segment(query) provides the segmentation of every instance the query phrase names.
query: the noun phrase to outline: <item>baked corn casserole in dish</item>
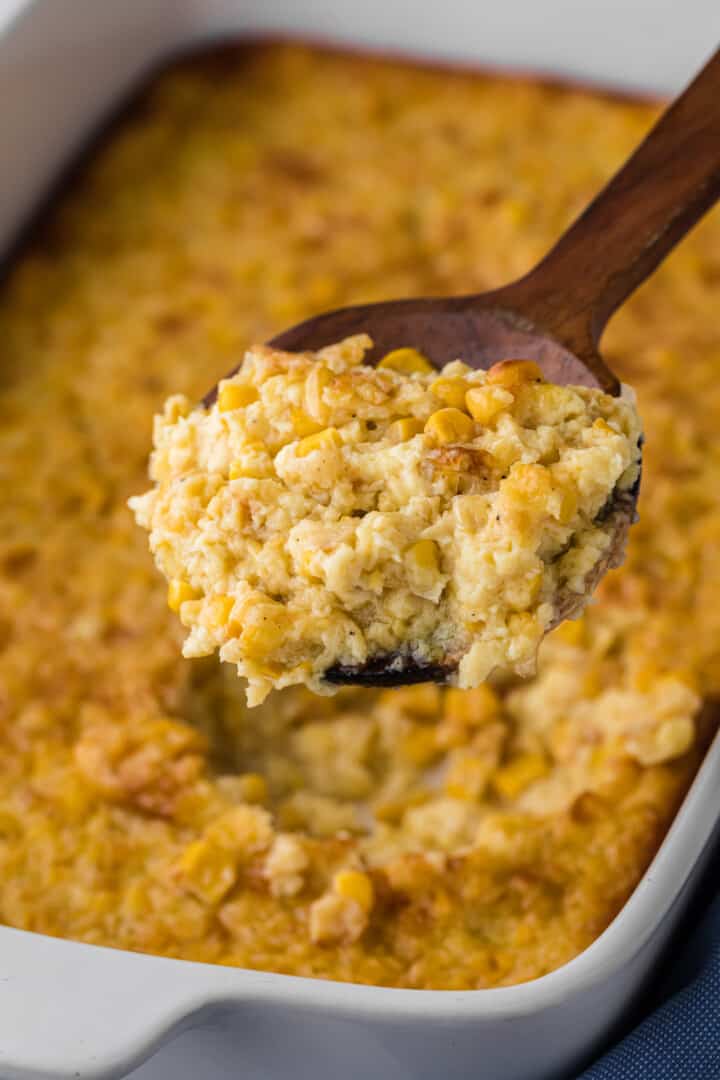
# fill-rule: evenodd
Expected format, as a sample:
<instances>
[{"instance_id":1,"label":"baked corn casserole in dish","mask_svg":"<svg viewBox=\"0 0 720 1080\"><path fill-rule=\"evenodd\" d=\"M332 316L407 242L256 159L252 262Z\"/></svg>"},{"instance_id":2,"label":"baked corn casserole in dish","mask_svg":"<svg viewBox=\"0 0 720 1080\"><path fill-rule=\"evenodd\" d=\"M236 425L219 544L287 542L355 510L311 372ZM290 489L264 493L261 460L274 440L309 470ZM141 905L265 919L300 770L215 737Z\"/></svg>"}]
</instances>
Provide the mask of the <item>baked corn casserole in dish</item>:
<instances>
[{"instance_id":1,"label":"baked corn casserole in dish","mask_svg":"<svg viewBox=\"0 0 720 1080\"><path fill-rule=\"evenodd\" d=\"M248 704L257 705L272 691L302 682L316 692L331 692L333 675L352 679L369 661L390 663L402 684L408 664L427 679L473 689L495 674L531 674L542 635L570 611L579 611L602 566L617 559L615 505L632 498L639 479L640 427L632 405L595 389L547 384L537 363L520 359L498 361L486 374L455 360L438 372L418 350L406 347L389 352L374 369L362 363L373 342L360 334L315 353L291 354L260 346L249 350L237 374L221 383L216 402L196 408L181 394L170 398L156 423L151 492L129 501L140 524L150 530L151 550L170 584L168 599L190 631L183 650L186 657L205 656L216 650L248 680Z\"/></svg>"},{"instance_id":2,"label":"baked corn casserole in dish","mask_svg":"<svg viewBox=\"0 0 720 1080\"><path fill-rule=\"evenodd\" d=\"M720 676L720 606L716 602L720 515L717 504L720 330L716 317L720 270L720 217L713 213L614 319L607 338L611 367L636 389L645 431L643 491L624 566L604 579L581 620L562 624L543 641L534 678L506 676L470 689L429 683L395 690L344 689L332 697L289 685L249 709L233 664L181 657L182 616L195 584L171 568L170 600L126 501L145 488L152 418L171 394L184 396L165 416L170 426L258 340L328 307L386 298L479 291L516 277L532 265L648 130L657 108L585 91L353 56L290 43L231 48L179 62L157 77L89 158L10 267L0 293L0 733L0 919L9 926L125 949L228 965L389 986L466 990L525 982L561 966L595 939L625 903L668 828L711 735ZM264 455L228 445L228 487L264 481L229 472L262 467ZM295 441L319 434L293 429Z\"/></svg>"}]
</instances>

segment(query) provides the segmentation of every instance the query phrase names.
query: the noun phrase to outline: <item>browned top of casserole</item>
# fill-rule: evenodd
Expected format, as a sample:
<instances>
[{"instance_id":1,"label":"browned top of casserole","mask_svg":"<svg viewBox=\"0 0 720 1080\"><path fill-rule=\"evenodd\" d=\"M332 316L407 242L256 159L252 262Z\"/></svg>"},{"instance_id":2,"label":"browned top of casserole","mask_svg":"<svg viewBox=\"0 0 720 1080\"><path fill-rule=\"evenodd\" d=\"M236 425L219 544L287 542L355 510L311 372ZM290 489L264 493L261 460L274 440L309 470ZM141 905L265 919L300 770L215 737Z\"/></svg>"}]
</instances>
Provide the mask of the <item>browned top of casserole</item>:
<instances>
[{"instance_id":1,"label":"browned top of casserole","mask_svg":"<svg viewBox=\"0 0 720 1080\"><path fill-rule=\"evenodd\" d=\"M720 218L713 214L615 320L606 339L613 367L637 389L646 435L643 496L625 567L609 576L583 619L555 631L542 647L537 678L465 691L427 686L395 691L345 691L329 700L292 687L248 711L239 679L214 660L182 660L178 625L125 500L144 485L152 415L175 389L196 401L253 342L327 307L394 296L484 290L528 269L647 129L655 109L586 93L284 45L265 45L185 61L159 77L88 162L13 267L0 295L0 920L14 926L101 944L199 960L394 986L465 988L508 984L536 977L568 961L595 938L623 904L652 856L696 767L711 724L709 702L720 685L720 606L715 602L720 544L718 485Z\"/></svg>"}]
</instances>

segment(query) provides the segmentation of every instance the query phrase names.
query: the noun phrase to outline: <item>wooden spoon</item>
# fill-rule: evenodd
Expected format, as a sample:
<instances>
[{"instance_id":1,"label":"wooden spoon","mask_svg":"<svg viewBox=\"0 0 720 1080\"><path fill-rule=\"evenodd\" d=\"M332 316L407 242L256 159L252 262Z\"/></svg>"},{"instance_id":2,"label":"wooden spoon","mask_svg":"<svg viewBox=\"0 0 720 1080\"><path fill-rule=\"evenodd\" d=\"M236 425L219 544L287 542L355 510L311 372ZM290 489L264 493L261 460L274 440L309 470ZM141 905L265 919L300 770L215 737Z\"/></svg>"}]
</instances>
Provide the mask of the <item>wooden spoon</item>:
<instances>
[{"instance_id":1,"label":"wooden spoon","mask_svg":"<svg viewBox=\"0 0 720 1080\"><path fill-rule=\"evenodd\" d=\"M598 351L599 341L609 317L658 265L720 196L720 49L689 86L666 111L629 159L538 265L521 279L491 292L457 297L403 299L340 309L314 317L276 336L269 345L290 352L316 350L354 334L367 333L374 340L371 363L395 347L416 347L438 367L456 358L482 370L505 358L535 359L550 382L599 388L617 396L621 385ZM457 660L437 665L417 665L411 658L393 654L374 657L361 667L334 666L325 675L330 683L391 686L429 680L442 681L454 670ZM636 491L611 500L602 515L613 519L614 539L611 552L591 571L586 584L591 590L608 567L620 561L627 533L635 514ZM579 607L577 596L561 597L555 624ZM214 389L203 401L209 406L217 396Z\"/></svg>"}]
</instances>

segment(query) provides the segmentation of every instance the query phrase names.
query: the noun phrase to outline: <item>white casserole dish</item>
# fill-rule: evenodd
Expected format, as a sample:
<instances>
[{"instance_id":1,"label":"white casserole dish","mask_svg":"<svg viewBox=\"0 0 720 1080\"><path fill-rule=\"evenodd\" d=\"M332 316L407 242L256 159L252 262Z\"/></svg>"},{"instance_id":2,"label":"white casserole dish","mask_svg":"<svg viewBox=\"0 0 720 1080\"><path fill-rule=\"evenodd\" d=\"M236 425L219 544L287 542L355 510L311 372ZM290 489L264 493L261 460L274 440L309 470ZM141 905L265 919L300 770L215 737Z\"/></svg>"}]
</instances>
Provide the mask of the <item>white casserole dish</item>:
<instances>
[{"instance_id":1,"label":"white casserole dish","mask_svg":"<svg viewBox=\"0 0 720 1080\"><path fill-rule=\"evenodd\" d=\"M420 1080L474 1076L487 1080L546 1080L573 1075L611 1032L650 973L706 864L715 839L720 770L720 741L716 740L655 860L620 915L590 949L558 971L519 987L468 992L395 990L332 983L134 955L0 928L0 1075L7 1079L122 1076L178 1032L191 1028L151 1066L157 1077L270 1077ZM660 92L677 90L699 64L720 32L720 10L712 0L686 3L680 11L666 0L582 5L566 0L537 5L531 0L506 0L501 7L451 0L431 9L398 0L364 0L363 5L335 0L130 0L102 5L95 0L36 0L32 3L0 2L0 135L5 154L0 184L0 252L6 247L79 142L138 77L169 54L211 37L253 30L294 32L427 55L525 67ZM646 28L649 17L663 32L653 38Z\"/></svg>"}]
</instances>

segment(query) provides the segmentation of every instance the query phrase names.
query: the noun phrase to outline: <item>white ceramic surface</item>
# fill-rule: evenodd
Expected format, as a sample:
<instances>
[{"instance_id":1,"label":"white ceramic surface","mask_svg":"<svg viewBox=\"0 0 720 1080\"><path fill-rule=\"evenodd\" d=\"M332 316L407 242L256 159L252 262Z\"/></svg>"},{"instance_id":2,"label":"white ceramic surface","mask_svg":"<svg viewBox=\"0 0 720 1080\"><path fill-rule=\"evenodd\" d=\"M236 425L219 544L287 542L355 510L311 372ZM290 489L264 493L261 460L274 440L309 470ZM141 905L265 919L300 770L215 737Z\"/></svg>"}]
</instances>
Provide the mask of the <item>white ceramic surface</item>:
<instances>
[{"instance_id":1,"label":"white ceramic surface","mask_svg":"<svg viewBox=\"0 0 720 1080\"><path fill-rule=\"evenodd\" d=\"M570 1076L610 1032L644 982L680 914L708 856L716 830L716 793L720 788L720 744L716 741L660 852L623 911L596 943L564 968L530 984L507 989L467 992L403 991L345 985L173 961L84 946L0 927L0 1074L4 1080L122 1077L165 1043L155 1059L132 1074L138 1080L244 1077L248 1080L325 1080L342 1075L345 1080L450 1080L471 1075L478 1080L551 1080ZM446 0L441 4L415 0L89 0L0 0L0 247L7 245L72 150L126 89L161 57L197 41L249 29L295 31L356 43L493 64L529 67L656 91L677 90L720 39L720 5L714 0L547 0Z\"/></svg>"}]
</instances>

